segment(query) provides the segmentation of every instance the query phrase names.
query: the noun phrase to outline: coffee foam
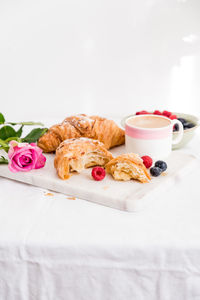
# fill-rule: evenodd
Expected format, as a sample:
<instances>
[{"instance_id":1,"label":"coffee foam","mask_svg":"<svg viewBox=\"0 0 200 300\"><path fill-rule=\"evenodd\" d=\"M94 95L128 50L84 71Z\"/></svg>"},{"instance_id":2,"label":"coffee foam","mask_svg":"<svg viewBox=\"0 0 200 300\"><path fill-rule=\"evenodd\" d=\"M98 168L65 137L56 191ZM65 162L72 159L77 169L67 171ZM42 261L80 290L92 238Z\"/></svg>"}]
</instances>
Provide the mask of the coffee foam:
<instances>
[{"instance_id":1,"label":"coffee foam","mask_svg":"<svg viewBox=\"0 0 200 300\"><path fill-rule=\"evenodd\" d=\"M148 116L144 115L146 116L141 116L130 118L131 119L127 120L127 124L140 128L160 128L165 127L170 125L171 121L164 118L155 116Z\"/></svg>"}]
</instances>

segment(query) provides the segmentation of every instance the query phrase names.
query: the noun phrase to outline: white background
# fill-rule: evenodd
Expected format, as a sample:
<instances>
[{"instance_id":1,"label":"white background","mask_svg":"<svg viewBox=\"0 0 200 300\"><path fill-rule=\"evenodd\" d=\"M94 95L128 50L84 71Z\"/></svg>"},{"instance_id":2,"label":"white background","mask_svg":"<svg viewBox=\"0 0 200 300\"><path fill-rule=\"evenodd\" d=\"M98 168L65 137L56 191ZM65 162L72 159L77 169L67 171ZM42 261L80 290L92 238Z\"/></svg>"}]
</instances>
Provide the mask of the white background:
<instances>
[{"instance_id":1,"label":"white background","mask_svg":"<svg viewBox=\"0 0 200 300\"><path fill-rule=\"evenodd\" d=\"M6 115L7 119L20 121L32 119L37 120L61 120L70 113L97 113L101 115L112 115L120 117L140 109L167 109L175 111L200 114L200 0L194 0L91 0L37 0L33 1L11 0L0 0L0 110Z\"/></svg>"}]
</instances>

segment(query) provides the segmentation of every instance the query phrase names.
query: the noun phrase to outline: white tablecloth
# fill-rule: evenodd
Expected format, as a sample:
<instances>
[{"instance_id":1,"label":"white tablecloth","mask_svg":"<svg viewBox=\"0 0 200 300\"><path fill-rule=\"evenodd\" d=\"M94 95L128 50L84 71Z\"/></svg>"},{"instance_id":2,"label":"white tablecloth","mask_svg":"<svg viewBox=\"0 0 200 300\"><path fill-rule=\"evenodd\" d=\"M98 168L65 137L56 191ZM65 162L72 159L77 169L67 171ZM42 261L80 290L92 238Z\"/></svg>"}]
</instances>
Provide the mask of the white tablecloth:
<instances>
[{"instance_id":1,"label":"white tablecloth","mask_svg":"<svg viewBox=\"0 0 200 300\"><path fill-rule=\"evenodd\" d=\"M200 189L199 181L200 171L198 165L195 171L177 183L176 186L165 194L161 194L145 211L134 213L127 213L98 205L82 200L69 200L66 195L53 193L53 196L47 196L45 190L5 179L0 177L0 300L19 300L61 300L147 300L187 300L200 299ZM200 142L197 136L185 150L198 152Z\"/></svg>"}]
</instances>

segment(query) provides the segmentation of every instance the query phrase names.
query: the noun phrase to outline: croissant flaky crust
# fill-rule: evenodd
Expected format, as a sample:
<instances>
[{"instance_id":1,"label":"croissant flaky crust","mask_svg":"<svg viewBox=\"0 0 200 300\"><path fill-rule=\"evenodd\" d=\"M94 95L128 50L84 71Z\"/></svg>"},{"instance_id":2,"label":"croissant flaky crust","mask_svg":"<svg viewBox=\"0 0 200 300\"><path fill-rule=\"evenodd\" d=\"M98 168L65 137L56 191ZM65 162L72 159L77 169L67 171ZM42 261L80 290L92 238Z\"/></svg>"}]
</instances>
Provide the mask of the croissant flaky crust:
<instances>
[{"instance_id":1,"label":"croissant flaky crust","mask_svg":"<svg viewBox=\"0 0 200 300\"><path fill-rule=\"evenodd\" d=\"M118 180L127 181L131 179L135 179L143 183L144 183L148 182L151 178L146 168L143 163L143 161L140 157L140 156L134 153L129 153L127 154L123 154L111 160L106 166L106 171L112 175L115 180Z\"/></svg>"},{"instance_id":2,"label":"croissant flaky crust","mask_svg":"<svg viewBox=\"0 0 200 300\"><path fill-rule=\"evenodd\" d=\"M125 143L125 135L124 130L118 127L116 123L112 120L108 120L108 119L97 116L92 116L90 117L83 114L68 117L60 124L55 125L50 128L38 141L38 146L45 152L51 152L55 151L62 141L67 139L74 138L85 137L94 139L104 143L107 150L115 146L121 145Z\"/></svg>"},{"instance_id":3,"label":"croissant flaky crust","mask_svg":"<svg viewBox=\"0 0 200 300\"><path fill-rule=\"evenodd\" d=\"M70 172L77 171L75 172L80 172L84 169L90 167L98 165L99 166L105 166L113 157L111 153L105 148L104 144L96 140L91 139L87 138L81 138L73 139L74 138L63 141L57 149L55 158L54 165L57 171L58 175L61 179L68 179L70 176Z\"/></svg>"}]
</instances>

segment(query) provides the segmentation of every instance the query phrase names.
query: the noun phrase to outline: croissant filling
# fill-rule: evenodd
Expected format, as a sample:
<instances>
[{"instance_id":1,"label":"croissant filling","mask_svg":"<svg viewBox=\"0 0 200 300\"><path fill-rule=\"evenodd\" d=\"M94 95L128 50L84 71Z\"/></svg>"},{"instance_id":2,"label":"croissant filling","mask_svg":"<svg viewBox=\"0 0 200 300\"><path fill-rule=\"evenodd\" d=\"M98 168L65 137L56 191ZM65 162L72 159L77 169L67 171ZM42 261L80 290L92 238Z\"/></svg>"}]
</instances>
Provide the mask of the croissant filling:
<instances>
[{"instance_id":1,"label":"croissant filling","mask_svg":"<svg viewBox=\"0 0 200 300\"><path fill-rule=\"evenodd\" d=\"M73 171L80 172L83 170L83 169L98 165L99 166L103 166L107 163L109 162L109 158L104 156L100 153L96 152L93 151L93 152L86 153L84 156L79 159L75 159L70 161L69 166L70 172L75 172Z\"/></svg>"},{"instance_id":2,"label":"croissant filling","mask_svg":"<svg viewBox=\"0 0 200 300\"><path fill-rule=\"evenodd\" d=\"M111 166L111 173L112 173L115 180L120 180L127 181L131 179L145 180L146 176L144 173L144 171L136 165L132 165L130 169L130 165L126 163L116 163L116 164Z\"/></svg>"}]
</instances>

